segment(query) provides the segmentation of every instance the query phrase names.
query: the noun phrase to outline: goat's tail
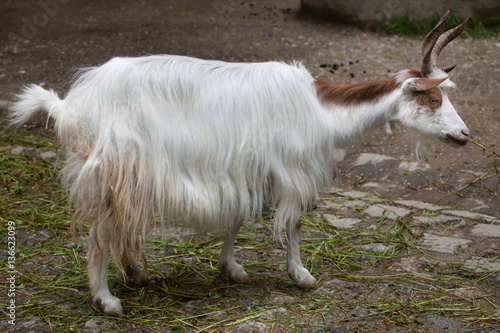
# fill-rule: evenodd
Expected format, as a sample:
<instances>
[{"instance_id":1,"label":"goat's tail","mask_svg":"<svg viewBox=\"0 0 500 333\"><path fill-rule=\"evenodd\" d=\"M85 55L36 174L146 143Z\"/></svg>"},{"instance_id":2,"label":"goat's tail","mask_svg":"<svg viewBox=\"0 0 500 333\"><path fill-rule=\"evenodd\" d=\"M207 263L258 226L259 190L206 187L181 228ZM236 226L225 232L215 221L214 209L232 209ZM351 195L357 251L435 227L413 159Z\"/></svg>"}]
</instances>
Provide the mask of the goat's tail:
<instances>
[{"instance_id":1,"label":"goat's tail","mask_svg":"<svg viewBox=\"0 0 500 333\"><path fill-rule=\"evenodd\" d=\"M57 118L62 101L56 93L52 90L47 90L37 85L32 84L24 88L24 89L21 93L17 95L18 101L10 105L7 119L10 126L14 127L18 127L28 122L33 115L38 111L43 110L49 113L49 117Z\"/></svg>"}]
</instances>

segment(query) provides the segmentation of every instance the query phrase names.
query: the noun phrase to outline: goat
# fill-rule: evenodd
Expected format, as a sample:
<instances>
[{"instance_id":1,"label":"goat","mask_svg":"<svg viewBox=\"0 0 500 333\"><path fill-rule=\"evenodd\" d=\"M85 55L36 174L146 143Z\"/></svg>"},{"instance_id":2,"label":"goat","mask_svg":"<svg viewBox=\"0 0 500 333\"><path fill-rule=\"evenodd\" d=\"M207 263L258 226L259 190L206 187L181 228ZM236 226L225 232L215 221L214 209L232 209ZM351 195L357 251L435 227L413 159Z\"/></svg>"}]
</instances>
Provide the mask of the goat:
<instances>
[{"instance_id":1,"label":"goat","mask_svg":"<svg viewBox=\"0 0 500 333\"><path fill-rule=\"evenodd\" d=\"M264 203L275 207L274 222L275 235L280 237L286 229L288 274L302 289L315 288L316 280L301 263L299 245L301 211L312 207L322 187L330 184L333 176L335 147L370 129L392 122L398 122L454 146L466 145L470 132L449 101L447 91L455 86L447 77L451 68L441 70L435 66L441 50L462 32L468 19L455 28L443 33L447 12L424 40L422 48L424 54L420 70L404 70L385 80L345 86L331 84L314 79L301 63L229 63L178 56L153 56L134 58L114 58L100 67L83 70L64 99L60 99L56 93L34 85L26 87L11 108L9 118L13 127L23 125L38 109L45 109L55 120L55 129L66 151L67 161L61 173L63 183L69 188L69 198L75 209L73 225L79 221L91 222L88 253L88 278L94 305L108 315L122 315L121 301L110 293L107 283L107 264L109 253L126 280L139 285L147 283L147 263L142 254L141 241L150 223L173 224L183 221L201 229L225 228L227 232L219 260L219 268L232 282L243 283L249 280L247 273L234 259L234 244L238 231L244 222L262 213ZM136 261L142 257L146 266L142 270Z\"/></svg>"}]
</instances>

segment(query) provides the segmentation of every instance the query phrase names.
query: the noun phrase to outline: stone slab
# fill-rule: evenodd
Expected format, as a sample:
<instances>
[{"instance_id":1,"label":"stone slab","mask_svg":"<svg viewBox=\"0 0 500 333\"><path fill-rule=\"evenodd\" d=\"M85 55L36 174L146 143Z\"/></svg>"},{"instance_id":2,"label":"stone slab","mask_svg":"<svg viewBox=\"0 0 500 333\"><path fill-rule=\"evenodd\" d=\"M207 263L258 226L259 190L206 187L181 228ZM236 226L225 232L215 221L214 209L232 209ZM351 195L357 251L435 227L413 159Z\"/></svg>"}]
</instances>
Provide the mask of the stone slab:
<instances>
[{"instance_id":1,"label":"stone slab","mask_svg":"<svg viewBox=\"0 0 500 333\"><path fill-rule=\"evenodd\" d=\"M358 156L351 166L352 172L354 174L365 179L376 180L382 181L386 179L392 172L392 171L397 164L398 163L397 159L383 155L367 153L363 153Z\"/></svg>"},{"instance_id":2,"label":"stone slab","mask_svg":"<svg viewBox=\"0 0 500 333\"><path fill-rule=\"evenodd\" d=\"M499 225L485 224L479 224L472 228L471 232L475 235L483 237L495 237L500 238L500 227Z\"/></svg>"},{"instance_id":3,"label":"stone slab","mask_svg":"<svg viewBox=\"0 0 500 333\"><path fill-rule=\"evenodd\" d=\"M414 275L420 276L428 278L432 278L429 274L421 272L421 263L413 259L406 258L402 257L398 262L394 262L391 266L388 267L389 270L397 272L406 272L410 273Z\"/></svg>"},{"instance_id":4,"label":"stone slab","mask_svg":"<svg viewBox=\"0 0 500 333\"><path fill-rule=\"evenodd\" d=\"M287 315L288 313L288 311L284 308L280 308L282 307L279 308L271 309L263 312L259 317L263 320L273 320L277 317L283 317Z\"/></svg>"},{"instance_id":5,"label":"stone slab","mask_svg":"<svg viewBox=\"0 0 500 333\"><path fill-rule=\"evenodd\" d=\"M357 191L348 191L336 190L338 191L333 191L337 194L344 197L355 198L365 198L370 196L370 194L365 192Z\"/></svg>"},{"instance_id":6,"label":"stone slab","mask_svg":"<svg viewBox=\"0 0 500 333\"><path fill-rule=\"evenodd\" d=\"M418 246L424 249L447 254L453 254L460 249L466 249L472 241L467 239L451 237L437 236L429 233L425 233L423 239L419 242Z\"/></svg>"},{"instance_id":7,"label":"stone slab","mask_svg":"<svg viewBox=\"0 0 500 333\"><path fill-rule=\"evenodd\" d=\"M12 148L11 151L13 154L17 154L24 155L31 154L36 152L36 149L19 146L16 146Z\"/></svg>"},{"instance_id":8,"label":"stone slab","mask_svg":"<svg viewBox=\"0 0 500 333\"><path fill-rule=\"evenodd\" d=\"M412 161L403 161L399 164L398 168L401 173L406 172L404 171L414 172L418 170L423 171L430 169L429 165L420 162Z\"/></svg>"},{"instance_id":9,"label":"stone slab","mask_svg":"<svg viewBox=\"0 0 500 333\"><path fill-rule=\"evenodd\" d=\"M57 160L58 154L55 152L51 151L48 151L40 153L40 157L44 159L53 160Z\"/></svg>"},{"instance_id":10,"label":"stone slab","mask_svg":"<svg viewBox=\"0 0 500 333\"><path fill-rule=\"evenodd\" d=\"M411 208L428 211L439 211L443 209L443 208L444 207L435 205L428 203L412 200L398 200L394 203L410 208Z\"/></svg>"},{"instance_id":11,"label":"stone slab","mask_svg":"<svg viewBox=\"0 0 500 333\"><path fill-rule=\"evenodd\" d=\"M270 332L270 327L260 322L254 321L246 321L236 326L235 330L229 332L235 332L233 333L240 332L257 332L259 333Z\"/></svg>"},{"instance_id":12,"label":"stone slab","mask_svg":"<svg viewBox=\"0 0 500 333\"><path fill-rule=\"evenodd\" d=\"M367 203L365 201L355 200L348 200L343 203L344 208L345 207L351 208L355 209L356 208L361 208L365 207Z\"/></svg>"},{"instance_id":13,"label":"stone slab","mask_svg":"<svg viewBox=\"0 0 500 333\"><path fill-rule=\"evenodd\" d=\"M355 227L358 223L362 222L362 220L355 218L337 218L337 216L328 214L323 215L331 225L341 228L350 229Z\"/></svg>"},{"instance_id":14,"label":"stone slab","mask_svg":"<svg viewBox=\"0 0 500 333\"><path fill-rule=\"evenodd\" d=\"M372 205L363 212L373 217L380 218L386 215L387 215L386 218L393 220L399 217L406 217L410 215L412 213L408 210L403 208L391 206L383 205Z\"/></svg>"},{"instance_id":15,"label":"stone slab","mask_svg":"<svg viewBox=\"0 0 500 333\"><path fill-rule=\"evenodd\" d=\"M495 260L491 260L487 258L473 257L472 258L472 259L465 261L464 266L464 268L477 272L497 271L500 270L500 261Z\"/></svg>"},{"instance_id":16,"label":"stone slab","mask_svg":"<svg viewBox=\"0 0 500 333\"><path fill-rule=\"evenodd\" d=\"M395 159L390 157L378 154L368 153L362 153L362 155L361 153L355 162L354 162L353 166L359 166L364 165L370 163L374 164L378 164L385 161L395 161Z\"/></svg>"},{"instance_id":17,"label":"stone slab","mask_svg":"<svg viewBox=\"0 0 500 333\"><path fill-rule=\"evenodd\" d=\"M361 185L360 188L370 192L374 192L382 197L389 198L396 198L401 197L406 194L407 190L406 186L399 183L387 182L388 181L379 182L375 182L371 181Z\"/></svg>"},{"instance_id":18,"label":"stone slab","mask_svg":"<svg viewBox=\"0 0 500 333\"><path fill-rule=\"evenodd\" d=\"M343 205L339 203L328 200L325 200L318 202L318 208L325 208L330 209L328 208L334 209L338 209L343 207Z\"/></svg>"},{"instance_id":19,"label":"stone slab","mask_svg":"<svg viewBox=\"0 0 500 333\"><path fill-rule=\"evenodd\" d=\"M413 222L414 225L422 226L438 224L449 224L453 222L461 220L461 218L460 217L444 215L440 215L436 216L416 216Z\"/></svg>"},{"instance_id":20,"label":"stone slab","mask_svg":"<svg viewBox=\"0 0 500 333\"><path fill-rule=\"evenodd\" d=\"M372 217L380 218L380 217L384 216L385 210L382 208L376 205L372 205L365 210L364 213Z\"/></svg>"},{"instance_id":21,"label":"stone slab","mask_svg":"<svg viewBox=\"0 0 500 333\"><path fill-rule=\"evenodd\" d=\"M500 218L484 214L471 212L467 211L457 210L444 210L443 213L448 215L457 216L473 220L484 221L491 223L500 224Z\"/></svg>"}]
</instances>

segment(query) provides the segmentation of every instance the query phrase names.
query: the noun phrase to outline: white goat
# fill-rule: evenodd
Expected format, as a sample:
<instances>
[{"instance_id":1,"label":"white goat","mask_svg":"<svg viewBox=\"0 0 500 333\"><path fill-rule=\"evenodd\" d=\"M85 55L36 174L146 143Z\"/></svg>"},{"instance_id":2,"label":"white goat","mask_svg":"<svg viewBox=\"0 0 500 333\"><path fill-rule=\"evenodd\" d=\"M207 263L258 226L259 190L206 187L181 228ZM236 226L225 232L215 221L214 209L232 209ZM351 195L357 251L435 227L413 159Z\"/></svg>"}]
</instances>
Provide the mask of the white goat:
<instances>
[{"instance_id":1,"label":"white goat","mask_svg":"<svg viewBox=\"0 0 500 333\"><path fill-rule=\"evenodd\" d=\"M18 126L24 123L39 109L45 109L54 120L58 136L67 150L67 162L61 176L69 188L71 201L77 209L72 221L91 221L88 260L88 277L94 305L107 314L120 315L122 311L120 300L110 294L107 284L107 263L110 250L116 264L127 280L140 284L148 282L146 268L141 270L134 258L142 258L141 235L145 235L147 226L158 220L164 225L182 221L203 229L228 229L218 266L232 282L248 282L248 275L234 259L234 242L240 226L247 220L261 213L265 202L275 207L274 228L278 236L285 228L288 249L287 268L289 276L302 288L314 288L317 280L301 265L299 247L301 210L312 207L321 187L331 181L335 147L370 129L388 122L399 122L424 134L457 146L467 144L469 132L448 99L447 90L455 86L447 77L447 72L435 67L440 50L463 31L465 22L442 35L446 14L423 42L424 59L421 70L404 70L385 80L348 86L339 86L315 80L301 64L265 63L228 63L175 56L155 56L136 58L114 58L103 66L83 71L63 101L55 93L34 85L26 88L11 109L11 123Z\"/></svg>"}]
</instances>

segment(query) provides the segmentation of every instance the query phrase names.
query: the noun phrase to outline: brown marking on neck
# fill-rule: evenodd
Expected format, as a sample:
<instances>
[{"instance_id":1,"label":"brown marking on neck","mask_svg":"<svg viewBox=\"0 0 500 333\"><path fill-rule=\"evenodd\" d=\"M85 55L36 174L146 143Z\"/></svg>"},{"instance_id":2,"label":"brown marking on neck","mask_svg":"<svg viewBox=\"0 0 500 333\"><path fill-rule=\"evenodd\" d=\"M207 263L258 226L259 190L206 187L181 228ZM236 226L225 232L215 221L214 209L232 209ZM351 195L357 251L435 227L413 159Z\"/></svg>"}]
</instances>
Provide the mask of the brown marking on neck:
<instances>
[{"instance_id":1,"label":"brown marking on neck","mask_svg":"<svg viewBox=\"0 0 500 333\"><path fill-rule=\"evenodd\" d=\"M370 103L378 101L381 98L388 95L399 88L404 80L414 77L420 77L421 75L418 70L412 70L400 73L387 79L350 85L345 86L333 84L318 80L314 80L317 96L321 102L327 104L334 104L346 106L351 105L358 105L364 103Z\"/></svg>"}]
</instances>

